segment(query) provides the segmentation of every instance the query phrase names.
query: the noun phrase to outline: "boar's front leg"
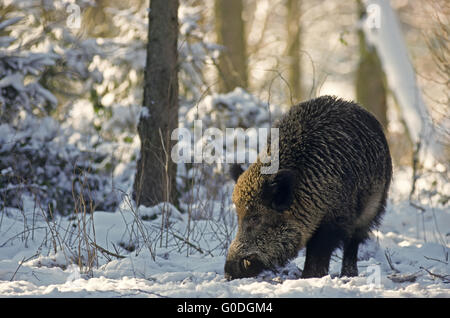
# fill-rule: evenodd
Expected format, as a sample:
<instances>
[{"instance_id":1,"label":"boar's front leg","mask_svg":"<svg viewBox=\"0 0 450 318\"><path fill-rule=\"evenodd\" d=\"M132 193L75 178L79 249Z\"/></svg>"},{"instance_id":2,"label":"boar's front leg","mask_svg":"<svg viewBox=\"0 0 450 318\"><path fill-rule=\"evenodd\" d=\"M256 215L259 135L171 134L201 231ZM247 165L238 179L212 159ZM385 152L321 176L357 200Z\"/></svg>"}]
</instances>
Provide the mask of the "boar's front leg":
<instances>
[{"instance_id":1,"label":"boar's front leg","mask_svg":"<svg viewBox=\"0 0 450 318\"><path fill-rule=\"evenodd\" d=\"M308 242L306 248L306 258L304 268L302 274L302 278L322 277L328 274L329 266L331 255L334 250L339 244L339 233L332 226L322 225L311 238Z\"/></svg>"}]
</instances>

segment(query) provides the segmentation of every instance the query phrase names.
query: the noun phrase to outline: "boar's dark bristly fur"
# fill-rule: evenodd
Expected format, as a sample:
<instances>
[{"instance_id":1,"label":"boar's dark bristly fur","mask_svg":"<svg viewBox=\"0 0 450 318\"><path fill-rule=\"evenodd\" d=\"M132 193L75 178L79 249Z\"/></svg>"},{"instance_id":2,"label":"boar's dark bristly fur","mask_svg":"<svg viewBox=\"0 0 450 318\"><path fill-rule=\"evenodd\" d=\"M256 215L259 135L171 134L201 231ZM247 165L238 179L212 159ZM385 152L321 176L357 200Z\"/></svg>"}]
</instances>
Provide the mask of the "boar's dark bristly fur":
<instances>
[{"instance_id":1,"label":"boar's dark bristly fur","mask_svg":"<svg viewBox=\"0 0 450 318\"><path fill-rule=\"evenodd\" d=\"M359 244L368 238L370 230L378 226L386 204L388 190L392 174L392 166L388 145L381 126L374 116L356 104L328 96L323 96L294 106L275 125L279 130L279 171L274 174L261 174L262 163L258 160L239 176L232 196L238 216L238 232L229 249L225 266L225 276L229 279L255 276L265 269L274 270L296 256L301 248L306 247L306 258L302 278L327 276L331 253L338 247L343 247L342 276L358 276L357 257Z\"/></svg>"}]
</instances>

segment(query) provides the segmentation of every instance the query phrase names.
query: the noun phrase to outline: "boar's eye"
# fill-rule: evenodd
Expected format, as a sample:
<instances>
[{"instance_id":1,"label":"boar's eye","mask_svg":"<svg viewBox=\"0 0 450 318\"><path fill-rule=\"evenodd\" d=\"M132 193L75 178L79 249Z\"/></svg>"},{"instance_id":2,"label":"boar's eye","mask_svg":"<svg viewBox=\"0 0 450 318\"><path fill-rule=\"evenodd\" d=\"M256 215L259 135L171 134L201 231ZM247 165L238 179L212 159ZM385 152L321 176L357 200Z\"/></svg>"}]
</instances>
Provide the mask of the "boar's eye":
<instances>
[{"instance_id":1,"label":"boar's eye","mask_svg":"<svg viewBox=\"0 0 450 318\"><path fill-rule=\"evenodd\" d=\"M260 216L258 215L253 215L248 218L248 220L249 224L253 226L258 224L260 221Z\"/></svg>"},{"instance_id":2,"label":"boar's eye","mask_svg":"<svg viewBox=\"0 0 450 318\"><path fill-rule=\"evenodd\" d=\"M262 193L262 200L265 205L272 208L278 212L282 212L288 208L291 204L293 200L294 184L294 171L286 169L282 169L276 174L272 176L267 180L263 186Z\"/></svg>"}]
</instances>

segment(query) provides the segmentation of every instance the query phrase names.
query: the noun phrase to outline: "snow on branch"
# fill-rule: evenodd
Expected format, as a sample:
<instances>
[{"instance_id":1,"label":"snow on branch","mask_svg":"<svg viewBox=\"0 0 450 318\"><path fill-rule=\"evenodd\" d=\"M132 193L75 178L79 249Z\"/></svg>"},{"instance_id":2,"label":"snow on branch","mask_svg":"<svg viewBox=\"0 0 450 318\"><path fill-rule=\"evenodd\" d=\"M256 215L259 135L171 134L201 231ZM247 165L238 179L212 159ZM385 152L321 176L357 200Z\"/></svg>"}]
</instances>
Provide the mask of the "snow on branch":
<instances>
[{"instance_id":1,"label":"snow on branch","mask_svg":"<svg viewBox=\"0 0 450 318\"><path fill-rule=\"evenodd\" d=\"M421 91L417 83L415 71L411 62L398 19L398 18L387 0L364 0L367 13L360 23L369 45L374 46L379 54L387 79L387 83L394 95L402 111L402 114L412 141L416 146L419 142L427 142L427 147L433 157L439 160L442 150L437 143L437 136L427 107L423 99Z\"/></svg>"}]
</instances>

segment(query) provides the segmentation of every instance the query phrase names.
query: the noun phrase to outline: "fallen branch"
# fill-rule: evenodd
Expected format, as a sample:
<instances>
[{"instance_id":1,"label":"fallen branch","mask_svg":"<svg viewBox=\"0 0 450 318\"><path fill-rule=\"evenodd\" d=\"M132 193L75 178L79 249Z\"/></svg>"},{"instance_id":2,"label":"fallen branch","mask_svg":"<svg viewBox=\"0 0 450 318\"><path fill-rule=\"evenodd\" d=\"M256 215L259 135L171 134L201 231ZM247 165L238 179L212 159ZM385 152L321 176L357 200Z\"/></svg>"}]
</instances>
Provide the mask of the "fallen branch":
<instances>
[{"instance_id":1,"label":"fallen branch","mask_svg":"<svg viewBox=\"0 0 450 318\"><path fill-rule=\"evenodd\" d=\"M409 274L403 274L395 273L387 276L387 278L394 282L395 283L414 282L415 282L418 276L419 272L415 272L417 273Z\"/></svg>"},{"instance_id":2,"label":"fallen branch","mask_svg":"<svg viewBox=\"0 0 450 318\"><path fill-rule=\"evenodd\" d=\"M450 278L447 277L450 277L450 275L443 275L434 273L423 267L420 267L421 270L424 270L429 274L434 277L441 279L446 283L450 283Z\"/></svg>"}]
</instances>

